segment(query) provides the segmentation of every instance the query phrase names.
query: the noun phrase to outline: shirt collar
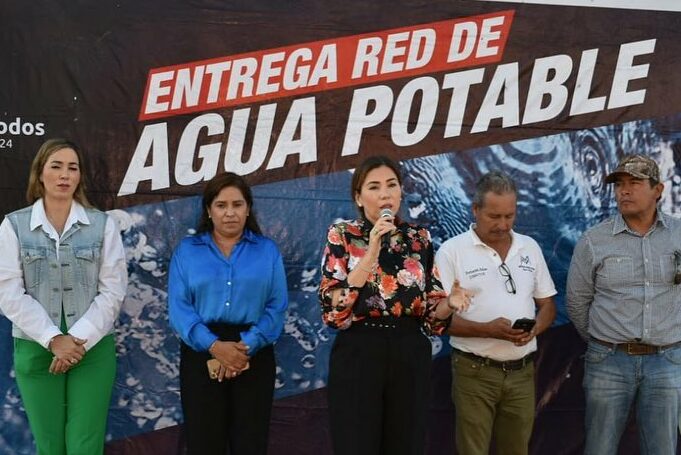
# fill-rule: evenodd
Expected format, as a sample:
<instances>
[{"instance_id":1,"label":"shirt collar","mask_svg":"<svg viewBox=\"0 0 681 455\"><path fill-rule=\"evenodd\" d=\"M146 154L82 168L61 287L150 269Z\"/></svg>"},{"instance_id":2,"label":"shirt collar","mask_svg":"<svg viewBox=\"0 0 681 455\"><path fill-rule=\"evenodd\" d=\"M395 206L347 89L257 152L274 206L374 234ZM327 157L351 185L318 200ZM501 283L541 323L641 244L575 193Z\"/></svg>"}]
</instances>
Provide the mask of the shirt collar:
<instances>
[{"instance_id":1,"label":"shirt collar","mask_svg":"<svg viewBox=\"0 0 681 455\"><path fill-rule=\"evenodd\" d=\"M249 229L245 228L242 236L239 241L245 240L251 243L258 243L258 235ZM205 231L194 238L199 243L209 244L212 242L211 237L211 231Z\"/></svg>"},{"instance_id":2,"label":"shirt collar","mask_svg":"<svg viewBox=\"0 0 681 455\"><path fill-rule=\"evenodd\" d=\"M509 258L511 257L523 248L524 243L522 237L517 235L514 230L510 230L511 238L511 245L508 252L506 257ZM486 248L491 249L491 247L483 242L479 237L475 231L476 224L472 223L470 226L469 231L473 245L482 246Z\"/></svg>"},{"instance_id":3,"label":"shirt collar","mask_svg":"<svg viewBox=\"0 0 681 455\"><path fill-rule=\"evenodd\" d=\"M479 237L475 231L476 223L471 223L469 229L470 234L474 245L480 245L487 246ZM515 244L519 242L519 238L513 230L510 231L512 240L511 245L512 250Z\"/></svg>"},{"instance_id":4,"label":"shirt collar","mask_svg":"<svg viewBox=\"0 0 681 455\"><path fill-rule=\"evenodd\" d=\"M486 246L479 237L475 231L476 224L472 222L469 226L469 233L471 237L471 239L474 245L478 246L483 245L481 246Z\"/></svg>"},{"instance_id":5,"label":"shirt collar","mask_svg":"<svg viewBox=\"0 0 681 455\"><path fill-rule=\"evenodd\" d=\"M242 240L245 240L251 243L257 243L257 235L252 231L248 229L244 229L244 232L242 236Z\"/></svg>"},{"instance_id":6,"label":"shirt collar","mask_svg":"<svg viewBox=\"0 0 681 455\"><path fill-rule=\"evenodd\" d=\"M627 231L632 232L624 220L622 214L618 212L614 218L613 227L613 235L623 232ZM656 217L653 226L657 226L658 225L664 228L668 228L668 222L664 214L660 210L656 210ZM651 228L652 231L652 225Z\"/></svg>"},{"instance_id":7,"label":"shirt collar","mask_svg":"<svg viewBox=\"0 0 681 455\"><path fill-rule=\"evenodd\" d=\"M83 206L74 200L73 201L64 228L64 233L74 224L79 223L88 225L91 223ZM33 204L31 213L30 226L30 230L33 230L40 226L44 226L49 223L44 207L43 198L40 198Z\"/></svg>"}]
</instances>

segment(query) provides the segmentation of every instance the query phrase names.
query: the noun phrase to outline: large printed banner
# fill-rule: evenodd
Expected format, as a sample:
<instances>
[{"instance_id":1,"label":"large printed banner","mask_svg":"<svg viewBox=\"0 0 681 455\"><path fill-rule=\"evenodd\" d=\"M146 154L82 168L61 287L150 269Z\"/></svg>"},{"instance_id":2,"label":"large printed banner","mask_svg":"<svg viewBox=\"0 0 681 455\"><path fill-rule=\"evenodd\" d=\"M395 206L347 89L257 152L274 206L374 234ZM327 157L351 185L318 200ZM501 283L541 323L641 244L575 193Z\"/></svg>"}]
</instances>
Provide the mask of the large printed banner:
<instances>
[{"instance_id":1,"label":"large printed banner","mask_svg":"<svg viewBox=\"0 0 681 455\"><path fill-rule=\"evenodd\" d=\"M520 191L517 231L533 236L542 247L559 290L557 325L539 340L537 416L531 452L580 453L582 440L581 342L568 323L563 306L565 276L575 242L586 228L608 216L614 208L612 192L602 181L623 153L648 153L660 163L665 186L662 210L679 215L681 208L681 13L470 1L392 2L387 0L330 2L129 0L98 3L0 0L0 155L1 215L23 206L30 161L42 141L64 135L79 143L86 153L90 198L119 221L129 262L130 286L117 328L118 374L110 412L107 453L176 453L181 443L177 339L168 326L166 300L168 262L178 240L193 232L201 209L198 195L206 181L225 170L243 174L254 187L255 210L266 233L277 241L284 255L291 303L284 332L276 347L278 367L271 444L273 454L330 454L324 395L333 331L322 325L316 293L325 228L337 219L356 217L350 196L351 169L370 154L386 154L402 162L405 179L402 217L429 226L436 245L469 228L471 191L478 177L491 169L505 170L517 180ZM35 451L13 375L10 323L0 317L0 454L31 454ZM428 454L453 453L453 428L447 339L433 338L434 372Z\"/></svg>"}]
</instances>

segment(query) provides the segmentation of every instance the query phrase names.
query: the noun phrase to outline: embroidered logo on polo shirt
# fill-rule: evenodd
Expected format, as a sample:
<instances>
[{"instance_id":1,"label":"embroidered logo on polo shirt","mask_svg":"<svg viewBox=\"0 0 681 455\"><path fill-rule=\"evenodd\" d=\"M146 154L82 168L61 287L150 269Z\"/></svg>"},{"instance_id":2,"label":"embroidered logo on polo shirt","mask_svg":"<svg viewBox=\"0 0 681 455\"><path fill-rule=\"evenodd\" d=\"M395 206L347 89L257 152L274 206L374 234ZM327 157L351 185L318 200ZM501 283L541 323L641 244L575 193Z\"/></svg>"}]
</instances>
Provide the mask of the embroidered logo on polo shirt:
<instances>
[{"instance_id":1,"label":"embroidered logo on polo shirt","mask_svg":"<svg viewBox=\"0 0 681 455\"><path fill-rule=\"evenodd\" d=\"M482 276L486 275L486 274L488 270L486 267L478 267L473 269L464 271L465 274L468 279L473 279Z\"/></svg>"},{"instance_id":2,"label":"embroidered logo on polo shirt","mask_svg":"<svg viewBox=\"0 0 681 455\"><path fill-rule=\"evenodd\" d=\"M520 255L520 261L518 267L521 270L529 272L534 272L536 268L532 266L531 263L529 255L525 256Z\"/></svg>"}]
</instances>

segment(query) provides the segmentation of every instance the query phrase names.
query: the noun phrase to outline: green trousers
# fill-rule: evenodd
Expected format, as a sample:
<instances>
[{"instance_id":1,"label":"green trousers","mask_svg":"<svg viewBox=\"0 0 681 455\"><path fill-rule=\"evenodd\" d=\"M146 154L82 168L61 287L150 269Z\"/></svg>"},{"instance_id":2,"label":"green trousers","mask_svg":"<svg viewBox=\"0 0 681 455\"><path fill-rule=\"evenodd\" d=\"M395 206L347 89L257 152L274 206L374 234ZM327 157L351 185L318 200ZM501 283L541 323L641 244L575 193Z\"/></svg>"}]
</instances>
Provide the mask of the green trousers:
<instances>
[{"instance_id":1,"label":"green trousers","mask_svg":"<svg viewBox=\"0 0 681 455\"><path fill-rule=\"evenodd\" d=\"M48 370L54 356L39 344L32 341L14 338L14 359L16 378L31 430L36 441L38 455L94 455L103 453L107 417L116 370L115 343L113 335L107 335L86 353L81 362L64 374L53 375Z\"/></svg>"},{"instance_id":2,"label":"green trousers","mask_svg":"<svg viewBox=\"0 0 681 455\"><path fill-rule=\"evenodd\" d=\"M535 408L534 364L531 363L519 370L506 372L499 368L491 366L486 366L458 354L454 351L452 355L453 386L452 393L456 415L456 444L459 455L489 455L490 441L495 439L497 455L527 455L529 442L534 422Z\"/></svg>"}]
</instances>

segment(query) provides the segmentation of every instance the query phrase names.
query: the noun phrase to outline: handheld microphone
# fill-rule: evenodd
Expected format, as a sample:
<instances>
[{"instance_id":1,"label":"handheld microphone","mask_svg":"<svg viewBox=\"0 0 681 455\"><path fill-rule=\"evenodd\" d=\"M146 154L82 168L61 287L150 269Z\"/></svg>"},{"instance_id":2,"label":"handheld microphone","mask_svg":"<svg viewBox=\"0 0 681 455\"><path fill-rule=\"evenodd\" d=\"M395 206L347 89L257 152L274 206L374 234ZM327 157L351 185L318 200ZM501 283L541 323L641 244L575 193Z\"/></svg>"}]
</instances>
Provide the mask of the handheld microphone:
<instances>
[{"instance_id":1,"label":"handheld microphone","mask_svg":"<svg viewBox=\"0 0 681 455\"><path fill-rule=\"evenodd\" d=\"M392 219L393 217L393 213L391 209L389 208L385 208L380 210L379 217L382 218L387 218ZM389 248L390 244L391 231L387 233L382 236L382 247L385 248Z\"/></svg>"}]
</instances>

